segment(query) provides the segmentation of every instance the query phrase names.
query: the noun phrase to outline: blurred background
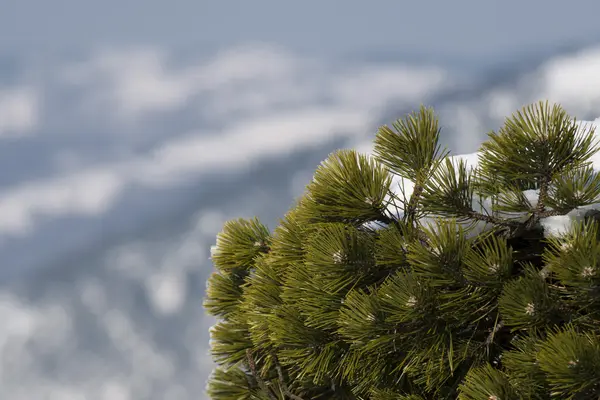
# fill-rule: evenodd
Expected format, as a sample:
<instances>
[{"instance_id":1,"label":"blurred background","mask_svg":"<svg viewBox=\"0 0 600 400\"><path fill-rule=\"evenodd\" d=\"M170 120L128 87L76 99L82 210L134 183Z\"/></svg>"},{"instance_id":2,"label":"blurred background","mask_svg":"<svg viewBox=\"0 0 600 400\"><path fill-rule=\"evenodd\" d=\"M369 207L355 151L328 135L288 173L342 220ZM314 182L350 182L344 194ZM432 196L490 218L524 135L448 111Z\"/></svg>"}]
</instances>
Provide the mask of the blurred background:
<instances>
[{"instance_id":1,"label":"blurred background","mask_svg":"<svg viewBox=\"0 0 600 400\"><path fill-rule=\"evenodd\" d=\"M206 280L212 270L208 250L226 219L257 216L272 229L308 182L319 162L335 149L353 147L367 152L378 126L389 123L424 104L434 106L443 124L443 142L455 155L475 152L489 130L497 128L505 116L528 103L542 99L560 102L574 117L590 121L600 116L600 4L597 0L409 1L282 1L36 0L0 0L0 399L105 400L173 400L206 399L205 385L212 368L208 330L215 320L205 315L202 306Z\"/></svg>"}]
</instances>

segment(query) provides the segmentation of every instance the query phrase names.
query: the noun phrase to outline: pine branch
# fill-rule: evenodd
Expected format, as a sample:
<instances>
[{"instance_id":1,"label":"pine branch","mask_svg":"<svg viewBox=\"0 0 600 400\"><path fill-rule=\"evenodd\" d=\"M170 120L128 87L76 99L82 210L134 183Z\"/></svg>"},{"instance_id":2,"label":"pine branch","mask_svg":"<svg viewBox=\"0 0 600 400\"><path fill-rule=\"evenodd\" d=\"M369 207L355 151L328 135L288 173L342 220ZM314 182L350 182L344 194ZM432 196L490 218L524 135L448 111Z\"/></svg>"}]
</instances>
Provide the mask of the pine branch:
<instances>
[{"instance_id":1,"label":"pine branch","mask_svg":"<svg viewBox=\"0 0 600 400\"><path fill-rule=\"evenodd\" d=\"M542 177L540 184L538 199L536 210L536 214L542 214L545 210L545 204L548 194L549 184L551 180L551 176L546 175Z\"/></svg>"},{"instance_id":2,"label":"pine branch","mask_svg":"<svg viewBox=\"0 0 600 400\"><path fill-rule=\"evenodd\" d=\"M377 221L383 223L387 225L392 225L392 224L399 228L400 228L400 222L394 218L386 216L387 215L381 214L377 219Z\"/></svg>"},{"instance_id":3,"label":"pine branch","mask_svg":"<svg viewBox=\"0 0 600 400\"><path fill-rule=\"evenodd\" d=\"M404 216L406 221L411 224L414 224L417 205L420 198L424 190L424 186L417 183L415 186L405 211L405 215Z\"/></svg>"},{"instance_id":4,"label":"pine branch","mask_svg":"<svg viewBox=\"0 0 600 400\"><path fill-rule=\"evenodd\" d=\"M525 232L534 228L539 222L543 218L554 216L565 215L565 212L558 210L544 210L546 211L535 212L524 222L496 217L488 214L488 215L473 211L468 213L466 216L472 219L503 227L509 228L508 234L514 238L521 237Z\"/></svg>"},{"instance_id":5,"label":"pine branch","mask_svg":"<svg viewBox=\"0 0 600 400\"><path fill-rule=\"evenodd\" d=\"M378 221L383 223L389 225L393 224L394 225L401 230L402 225L401 225L400 221L396 220L396 219L383 215L381 215L378 219ZM415 228L415 230L417 237L422 244L427 244L429 241L429 239L425 233L421 230L417 228Z\"/></svg>"},{"instance_id":6,"label":"pine branch","mask_svg":"<svg viewBox=\"0 0 600 400\"><path fill-rule=\"evenodd\" d=\"M257 382L259 386L267 395L271 400L278 400L277 398L271 391L267 386L257 371L255 363L250 349L246 349L246 353L250 369L254 378Z\"/></svg>"},{"instance_id":7,"label":"pine branch","mask_svg":"<svg viewBox=\"0 0 600 400\"><path fill-rule=\"evenodd\" d=\"M473 219L491 224L502 226L511 227L517 227L522 224L518 221L496 217L491 215L486 215L472 210L468 212L465 216Z\"/></svg>"},{"instance_id":8,"label":"pine branch","mask_svg":"<svg viewBox=\"0 0 600 400\"><path fill-rule=\"evenodd\" d=\"M494 328L490 333L486 339L485 343L488 347L493 341L495 336L505 325L503 320L501 320L496 324L495 324Z\"/></svg>"},{"instance_id":9,"label":"pine branch","mask_svg":"<svg viewBox=\"0 0 600 400\"><path fill-rule=\"evenodd\" d=\"M282 368L277 357L275 353L271 353L272 356L274 360L279 379L281 387L283 390L285 395L289 397L293 400L304 400L303 398L295 395L291 393L285 381Z\"/></svg>"}]
</instances>

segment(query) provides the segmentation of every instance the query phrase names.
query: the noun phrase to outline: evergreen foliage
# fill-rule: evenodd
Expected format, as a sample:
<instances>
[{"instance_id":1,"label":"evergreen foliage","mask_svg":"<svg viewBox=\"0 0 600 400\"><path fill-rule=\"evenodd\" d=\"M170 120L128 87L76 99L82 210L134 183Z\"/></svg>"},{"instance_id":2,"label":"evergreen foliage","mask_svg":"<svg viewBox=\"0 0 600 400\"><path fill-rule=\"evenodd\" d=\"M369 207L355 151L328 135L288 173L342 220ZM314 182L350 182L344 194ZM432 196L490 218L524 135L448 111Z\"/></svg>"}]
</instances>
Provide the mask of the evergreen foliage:
<instances>
[{"instance_id":1,"label":"evergreen foliage","mask_svg":"<svg viewBox=\"0 0 600 400\"><path fill-rule=\"evenodd\" d=\"M592 128L579 126L560 106L536 102L511 116L480 148L478 167L469 169L464 161L454 161L438 145L440 130L434 111L425 108L377 131L372 158L347 149L335 152L319 166L305 192L271 234L257 219L229 221L219 235L212 257L216 272L209 278L205 308L220 320L211 330L212 354L219 366L210 378L207 391L212 399L334 399L411 400L444 399L480 400L545 399L600 399L600 247L598 222L591 218L576 224L564 237L545 237L541 219L565 214L578 207L600 202L600 175L591 168L589 158L597 151ZM394 175L415 184L408 199L393 190ZM533 189L539 198L533 203L523 192ZM489 210L480 205L490 201Z\"/></svg>"}]
</instances>

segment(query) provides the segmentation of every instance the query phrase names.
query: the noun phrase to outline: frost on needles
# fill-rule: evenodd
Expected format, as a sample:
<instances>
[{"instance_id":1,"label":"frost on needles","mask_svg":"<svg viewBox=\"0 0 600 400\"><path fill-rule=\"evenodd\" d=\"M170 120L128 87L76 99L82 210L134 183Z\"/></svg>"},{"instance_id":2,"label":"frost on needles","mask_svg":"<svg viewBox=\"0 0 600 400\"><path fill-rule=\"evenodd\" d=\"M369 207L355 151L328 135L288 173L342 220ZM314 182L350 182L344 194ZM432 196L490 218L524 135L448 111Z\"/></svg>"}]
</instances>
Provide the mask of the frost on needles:
<instances>
[{"instance_id":1,"label":"frost on needles","mask_svg":"<svg viewBox=\"0 0 600 400\"><path fill-rule=\"evenodd\" d=\"M600 258L599 223L589 209L600 204L600 176L590 161L597 151L593 127L574 121L560 106L544 103L529 105L508 118L498 132L491 132L474 162L451 156L438 145L440 130L434 111L424 108L376 132L372 157L346 149L331 154L319 167L303 193L272 233L256 219L227 221L211 254L216 271L209 278L204 308L220 320L211 330L211 353L218 366L208 381L208 396L218 400L261 399L462 399L466 400L559 399L598 399L600 395ZM558 221L565 229L550 229Z\"/></svg>"}]
</instances>

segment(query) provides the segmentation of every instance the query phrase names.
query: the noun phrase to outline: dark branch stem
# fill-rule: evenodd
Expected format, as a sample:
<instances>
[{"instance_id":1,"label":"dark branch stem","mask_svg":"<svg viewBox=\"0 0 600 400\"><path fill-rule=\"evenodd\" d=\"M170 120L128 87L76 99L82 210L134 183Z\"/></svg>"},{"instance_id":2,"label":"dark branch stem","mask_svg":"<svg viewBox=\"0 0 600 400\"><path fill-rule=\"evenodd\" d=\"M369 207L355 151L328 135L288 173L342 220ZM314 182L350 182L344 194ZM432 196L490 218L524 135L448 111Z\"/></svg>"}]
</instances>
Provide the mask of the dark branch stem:
<instances>
[{"instance_id":1,"label":"dark branch stem","mask_svg":"<svg viewBox=\"0 0 600 400\"><path fill-rule=\"evenodd\" d=\"M495 336L504 326L505 325L503 321L501 319L495 326L488 336L485 342L485 344L489 346L492 343Z\"/></svg>"},{"instance_id":2,"label":"dark branch stem","mask_svg":"<svg viewBox=\"0 0 600 400\"><path fill-rule=\"evenodd\" d=\"M246 349L246 353L250 369L259 386L267 395L271 400L278 400L276 396L271 392L263 380L258 373L256 367L252 354L250 349Z\"/></svg>"},{"instance_id":3,"label":"dark branch stem","mask_svg":"<svg viewBox=\"0 0 600 400\"><path fill-rule=\"evenodd\" d=\"M544 218L552 216L564 215L568 213L569 212L565 212L558 210L547 210L539 213L539 218Z\"/></svg>"},{"instance_id":4,"label":"dark branch stem","mask_svg":"<svg viewBox=\"0 0 600 400\"><path fill-rule=\"evenodd\" d=\"M381 215L378 219L378 221L388 225L392 224L396 226L399 230L402 230L400 221L397 220L393 218L383 215ZM428 242L429 240L426 234L421 230L415 227L415 231L418 239L424 244Z\"/></svg>"},{"instance_id":5,"label":"dark branch stem","mask_svg":"<svg viewBox=\"0 0 600 400\"><path fill-rule=\"evenodd\" d=\"M417 205L420 198L424 190L424 186L417 183L415 186L405 211L405 218L411 225L414 224L415 217Z\"/></svg>"},{"instance_id":6,"label":"dark branch stem","mask_svg":"<svg viewBox=\"0 0 600 400\"><path fill-rule=\"evenodd\" d=\"M541 215L545 210L545 204L548 193L548 189L551 179L551 175L546 175L542 177L540 184L540 188L537 205L536 210L536 214Z\"/></svg>"},{"instance_id":7,"label":"dark branch stem","mask_svg":"<svg viewBox=\"0 0 600 400\"><path fill-rule=\"evenodd\" d=\"M280 382L280 384L284 392L284 394L291 398L293 400L304 400L304 399L291 393L285 381L282 368L277 357L275 353L271 353L272 357L273 357L278 375Z\"/></svg>"},{"instance_id":8,"label":"dark branch stem","mask_svg":"<svg viewBox=\"0 0 600 400\"><path fill-rule=\"evenodd\" d=\"M507 220L493 216L480 213L474 211L470 211L465 215L473 219L484 222L497 225L509 227L517 227L521 225L521 223L517 221L513 220Z\"/></svg>"}]
</instances>

